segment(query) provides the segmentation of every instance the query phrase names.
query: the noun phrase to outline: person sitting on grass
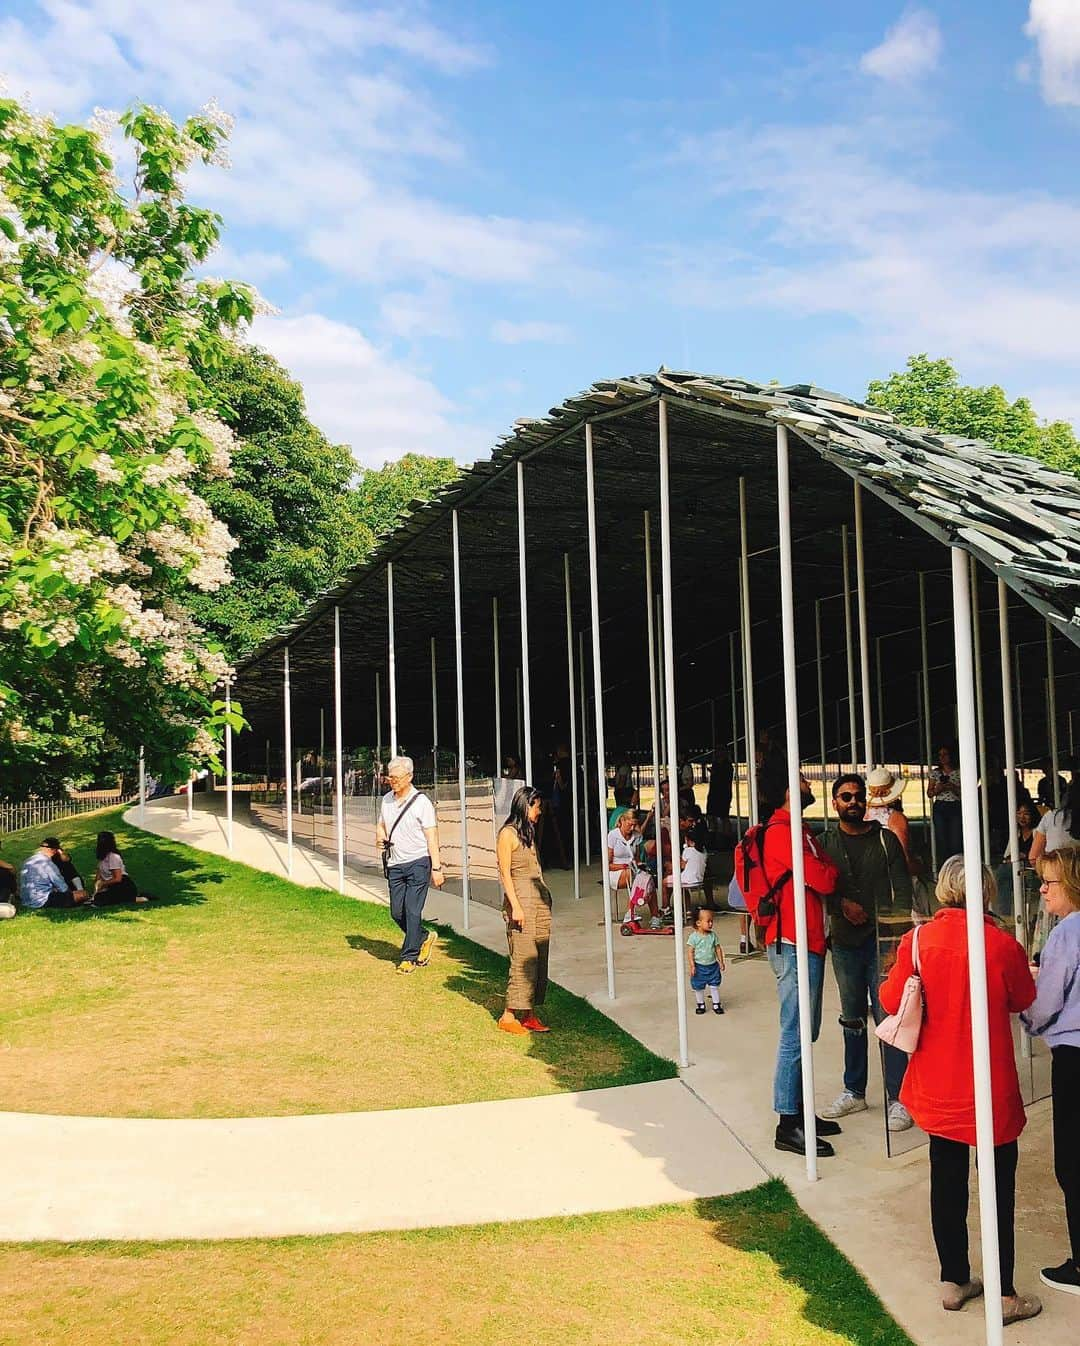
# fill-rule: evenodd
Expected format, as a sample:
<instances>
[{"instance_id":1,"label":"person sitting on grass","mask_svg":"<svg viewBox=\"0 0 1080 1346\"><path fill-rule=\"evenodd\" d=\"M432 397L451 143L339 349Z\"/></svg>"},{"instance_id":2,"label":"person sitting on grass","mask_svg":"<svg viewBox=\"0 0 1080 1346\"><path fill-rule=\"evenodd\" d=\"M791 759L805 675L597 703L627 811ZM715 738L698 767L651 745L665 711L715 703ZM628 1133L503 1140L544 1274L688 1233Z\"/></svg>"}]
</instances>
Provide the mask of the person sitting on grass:
<instances>
[{"instance_id":1,"label":"person sitting on grass","mask_svg":"<svg viewBox=\"0 0 1080 1346\"><path fill-rule=\"evenodd\" d=\"M80 904L66 879L56 865L56 858L60 850L59 840L54 837L46 837L37 849L24 863L21 869L19 887L21 904L26 910L33 911L45 909L70 909Z\"/></svg>"},{"instance_id":2,"label":"person sitting on grass","mask_svg":"<svg viewBox=\"0 0 1080 1346\"><path fill-rule=\"evenodd\" d=\"M687 939L690 982L696 998L696 1015L706 1014L705 989L708 988L714 1013L718 1015L725 1013L718 994L725 965L723 951L713 930L713 914L711 910L695 905L691 910L693 925Z\"/></svg>"},{"instance_id":3,"label":"person sitting on grass","mask_svg":"<svg viewBox=\"0 0 1080 1346\"><path fill-rule=\"evenodd\" d=\"M146 895L139 893L134 882L128 873L112 832L99 832L96 845L97 869L93 899L95 905L115 905L127 902L145 903L148 899Z\"/></svg>"},{"instance_id":4,"label":"person sitting on grass","mask_svg":"<svg viewBox=\"0 0 1080 1346\"><path fill-rule=\"evenodd\" d=\"M0 902L14 903L17 899L18 891L18 876L14 866L0 858Z\"/></svg>"},{"instance_id":5,"label":"person sitting on grass","mask_svg":"<svg viewBox=\"0 0 1080 1346\"><path fill-rule=\"evenodd\" d=\"M58 844L55 860L56 867L68 883L77 903L88 902L89 896L83 880L69 854L63 849L62 844Z\"/></svg>"}]
</instances>

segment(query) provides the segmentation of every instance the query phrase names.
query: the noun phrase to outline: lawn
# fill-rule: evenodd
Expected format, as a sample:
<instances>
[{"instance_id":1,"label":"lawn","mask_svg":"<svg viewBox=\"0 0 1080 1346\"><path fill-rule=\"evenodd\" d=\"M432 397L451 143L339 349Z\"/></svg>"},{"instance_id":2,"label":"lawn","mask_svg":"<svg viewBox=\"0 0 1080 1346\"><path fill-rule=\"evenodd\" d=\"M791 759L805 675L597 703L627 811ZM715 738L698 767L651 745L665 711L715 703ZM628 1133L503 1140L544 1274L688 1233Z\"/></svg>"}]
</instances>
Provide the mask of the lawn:
<instances>
[{"instance_id":1,"label":"lawn","mask_svg":"<svg viewBox=\"0 0 1080 1346\"><path fill-rule=\"evenodd\" d=\"M785 1187L776 1180L748 1193L688 1205L505 1225L325 1238L166 1244L0 1245L0 1342L21 1346L55 1346L77 1340L81 1346L255 1346L350 1346L370 1342L399 1346L421 1342L501 1346L521 1340L536 1346L683 1346L694 1342L752 1346L913 1346L855 1270L798 1208Z\"/></svg>"},{"instance_id":2,"label":"lawn","mask_svg":"<svg viewBox=\"0 0 1080 1346\"><path fill-rule=\"evenodd\" d=\"M289 882L126 826L118 809L4 837L2 855L17 866L47 831L59 834L84 874L90 873L97 829L113 828L135 882L158 898L147 906L25 915L0 923L0 1109L63 1114L172 1117L275 1115L412 1107L546 1094L665 1078L676 1073L673 1064L654 1055L580 998L554 987L545 1008L554 1032L521 1040L494 1030L506 986L507 960L444 930L430 967L405 979L394 972L400 933L382 907Z\"/></svg>"}]
</instances>

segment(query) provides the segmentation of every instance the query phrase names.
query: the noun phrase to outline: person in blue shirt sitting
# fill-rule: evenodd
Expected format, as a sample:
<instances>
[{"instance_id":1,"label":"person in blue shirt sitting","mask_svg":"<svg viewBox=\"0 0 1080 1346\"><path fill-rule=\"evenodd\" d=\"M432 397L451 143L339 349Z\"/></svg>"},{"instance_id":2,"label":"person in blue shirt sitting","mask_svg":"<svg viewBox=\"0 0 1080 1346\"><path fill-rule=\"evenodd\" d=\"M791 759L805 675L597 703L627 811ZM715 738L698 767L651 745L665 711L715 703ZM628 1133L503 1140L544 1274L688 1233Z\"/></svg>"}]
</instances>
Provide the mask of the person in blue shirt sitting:
<instances>
[{"instance_id":1,"label":"person in blue shirt sitting","mask_svg":"<svg viewBox=\"0 0 1080 1346\"><path fill-rule=\"evenodd\" d=\"M46 837L38 848L24 863L20 872L20 901L23 909L30 910L73 908L81 903L55 862L61 850L59 839L55 837Z\"/></svg>"}]
</instances>

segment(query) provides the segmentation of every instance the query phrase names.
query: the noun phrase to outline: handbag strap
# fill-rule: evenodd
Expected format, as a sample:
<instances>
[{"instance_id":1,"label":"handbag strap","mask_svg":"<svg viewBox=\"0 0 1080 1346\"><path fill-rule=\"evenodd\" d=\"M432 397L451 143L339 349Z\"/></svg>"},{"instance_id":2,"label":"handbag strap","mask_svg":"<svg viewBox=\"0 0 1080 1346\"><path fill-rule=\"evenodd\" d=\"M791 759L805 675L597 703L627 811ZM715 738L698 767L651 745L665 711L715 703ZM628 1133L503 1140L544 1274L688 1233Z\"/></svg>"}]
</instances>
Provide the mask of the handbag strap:
<instances>
[{"instance_id":1,"label":"handbag strap","mask_svg":"<svg viewBox=\"0 0 1080 1346\"><path fill-rule=\"evenodd\" d=\"M890 906L895 908L895 891L892 878L891 869L891 861L888 848L885 839L885 833L887 829L879 824L879 838L885 859L887 877L889 882L890 892Z\"/></svg>"},{"instance_id":2,"label":"handbag strap","mask_svg":"<svg viewBox=\"0 0 1080 1346\"><path fill-rule=\"evenodd\" d=\"M916 975L921 976L921 969L919 964L918 943L921 926L917 924L913 928L912 949L913 969Z\"/></svg>"},{"instance_id":3,"label":"handbag strap","mask_svg":"<svg viewBox=\"0 0 1080 1346\"><path fill-rule=\"evenodd\" d=\"M420 796L420 791L414 791L414 793L404 805L391 827L387 835L386 842L386 847L389 848L395 831L402 820L412 805Z\"/></svg>"}]
</instances>

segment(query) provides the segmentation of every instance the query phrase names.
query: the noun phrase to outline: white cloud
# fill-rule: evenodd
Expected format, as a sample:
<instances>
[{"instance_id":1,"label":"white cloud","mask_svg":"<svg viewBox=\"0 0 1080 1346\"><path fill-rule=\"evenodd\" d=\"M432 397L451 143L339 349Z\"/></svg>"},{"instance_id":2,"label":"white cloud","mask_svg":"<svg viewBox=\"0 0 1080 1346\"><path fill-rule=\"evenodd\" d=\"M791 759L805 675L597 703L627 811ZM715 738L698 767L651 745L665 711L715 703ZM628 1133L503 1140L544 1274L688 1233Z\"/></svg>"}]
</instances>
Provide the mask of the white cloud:
<instances>
[{"instance_id":1,"label":"white cloud","mask_svg":"<svg viewBox=\"0 0 1080 1346\"><path fill-rule=\"evenodd\" d=\"M1038 56L1041 91L1046 103L1062 105L1080 105L1080 4L1075 0L1030 0L1029 18L1024 31L1035 40Z\"/></svg>"},{"instance_id":2,"label":"white cloud","mask_svg":"<svg viewBox=\"0 0 1080 1346\"><path fill-rule=\"evenodd\" d=\"M942 37L936 17L927 10L917 9L904 14L887 32L883 41L862 56L860 66L863 72L896 84L910 83L932 72L938 64L942 47Z\"/></svg>"},{"instance_id":3,"label":"white cloud","mask_svg":"<svg viewBox=\"0 0 1080 1346\"><path fill-rule=\"evenodd\" d=\"M434 385L375 346L357 327L315 313L301 316L258 318L251 328L251 340L271 352L303 385L310 419L333 441L349 443L359 463L375 467L410 452L444 455L468 461L490 445L490 440L477 429L451 423L456 408Z\"/></svg>"},{"instance_id":4,"label":"white cloud","mask_svg":"<svg viewBox=\"0 0 1080 1346\"><path fill-rule=\"evenodd\" d=\"M506 320L498 320L491 326L491 338L501 344L512 345L526 343L562 344L570 341L572 335L569 328L562 324L537 320L517 322Z\"/></svg>"},{"instance_id":5,"label":"white cloud","mask_svg":"<svg viewBox=\"0 0 1080 1346\"><path fill-rule=\"evenodd\" d=\"M941 351L978 374L1013 386L1023 379L1025 366L1039 379L1066 381L1080 366L1080 201L1041 194L967 190L930 184L917 177L895 118L888 126L873 122L849 126L768 127L749 135L729 131L688 145L686 155L707 175L739 231L740 253L717 251L708 270L696 254L673 262L677 295L683 302L722 306L769 306L794 317L836 316L851 323L861 343L875 345L891 358L918 350Z\"/></svg>"}]
</instances>

